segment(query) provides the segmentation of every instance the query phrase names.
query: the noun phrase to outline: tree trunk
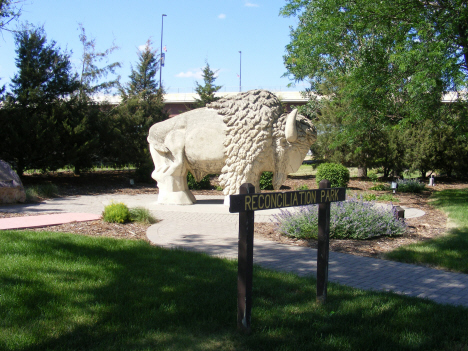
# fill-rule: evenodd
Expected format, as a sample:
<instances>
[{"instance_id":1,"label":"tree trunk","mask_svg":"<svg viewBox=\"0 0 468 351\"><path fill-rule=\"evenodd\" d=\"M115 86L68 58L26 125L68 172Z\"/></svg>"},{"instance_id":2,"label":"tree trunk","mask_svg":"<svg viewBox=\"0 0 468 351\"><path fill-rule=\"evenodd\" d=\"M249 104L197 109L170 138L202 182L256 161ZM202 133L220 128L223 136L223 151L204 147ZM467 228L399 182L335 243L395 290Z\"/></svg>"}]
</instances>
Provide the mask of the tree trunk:
<instances>
[{"instance_id":1,"label":"tree trunk","mask_svg":"<svg viewBox=\"0 0 468 351\"><path fill-rule=\"evenodd\" d=\"M384 167L384 178L388 178L388 177L390 173L390 168L388 168Z\"/></svg>"},{"instance_id":2,"label":"tree trunk","mask_svg":"<svg viewBox=\"0 0 468 351\"><path fill-rule=\"evenodd\" d=\"M358 178L366 178L367 176L367 167L363 166L358 166L358 175L357 173Z\"/></svg>"}]
</instances>

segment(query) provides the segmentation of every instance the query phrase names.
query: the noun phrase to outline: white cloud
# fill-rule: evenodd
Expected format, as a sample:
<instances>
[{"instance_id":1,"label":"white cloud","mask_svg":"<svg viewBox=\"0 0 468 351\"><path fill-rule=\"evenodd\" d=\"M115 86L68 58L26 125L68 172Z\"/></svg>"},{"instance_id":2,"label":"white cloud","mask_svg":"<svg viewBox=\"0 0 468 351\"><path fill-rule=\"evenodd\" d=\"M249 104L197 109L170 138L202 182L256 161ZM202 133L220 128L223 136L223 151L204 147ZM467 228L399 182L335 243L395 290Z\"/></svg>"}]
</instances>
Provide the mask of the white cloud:
<instances>
[{"instance_id":1,"label":"white cloud","mask_svg":"<svg viewBox=\"0 0 468 351\"><path fill-rule=\"evenodd\" d=\"M226 15L225 14L222 14L218 15L218 18L221 19L225 19L226 17Z\"/></svg>"},{"instance_id":2,"label":"white cloud","mask_svg":"<svg viewBox=\"0 0 468 351\"><path fill-rule=\"evenodd\" d=\"M257 4L252 3L248 2L246 2L245 5L247 7L259 7L259 5Z\"/></svg>"},{"instance_id":3,"label":"white cloud","mask_svg":"<svg viewBox=\"0 0 468 351\"><path fill-rule=\"evenodd\" d=\"M148 43L146 43L138 46L138 50L142 52L145 51L148 46ZM148 47L150 48L148 49L153 50L153 47L151 46Z\"/></svg>"},{"instance_id":4,"label":"white cloud","mask_svg":"<svg viewBox=\"0 0 468 351\"><path fill-rule=\"evenodd\" d=\"M202 70L200 69L196 69L192 70L189 70L185 72L181 72L177 74L176 73L176 77L181 78L189 78L202 79Z\"/></svg>"}]
</instances>

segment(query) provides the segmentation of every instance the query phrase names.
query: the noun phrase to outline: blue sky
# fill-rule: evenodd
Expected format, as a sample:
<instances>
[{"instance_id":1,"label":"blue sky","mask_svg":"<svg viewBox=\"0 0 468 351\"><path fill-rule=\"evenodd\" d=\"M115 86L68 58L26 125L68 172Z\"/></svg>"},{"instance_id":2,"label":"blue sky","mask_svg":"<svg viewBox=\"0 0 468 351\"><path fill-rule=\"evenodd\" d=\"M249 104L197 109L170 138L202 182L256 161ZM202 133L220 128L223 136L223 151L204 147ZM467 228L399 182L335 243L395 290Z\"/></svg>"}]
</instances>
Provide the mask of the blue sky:
<instances>
[{"instance_id":1,"label":"blue sky","mask_svg":"<svg viewBox=\"0 0 468 351\"><path fill-rule=\"evenodd\" d=\"M224 86L222 91L239 91L240 51L242 51L242 90L261 88L273 90L303 90L303 84L297 84L295 88L287 88L290 79L281 76L286 72L283 62L285 47L289 40L289 27L296 25L298 19L279 17L279 10L286 4L284 0L99 0L24 0L22 15L19 20L44 27L48 40L55 40L60 47L72 51L72 63L78 68L82 51L80 46L78 26L82 23L89 38L95 38L98 51L110 48L113 41L121 48L110 56L110 62L120 61L123 65L119 72L122 84L128 81L131 65L137 63L137 50L151 37L154 46L159 51L161 43L161 18L164 13L163 45L167 48L165 64L162 73L163 85L168 92L191 92L195 85L195 80L202 84L201 71L207 61L213 70L219 70L216 84ZM8 84L16 71L14 61L16 56L13 35L3 30L0 40L0 84Z\"/></svg>"}]
</instances>

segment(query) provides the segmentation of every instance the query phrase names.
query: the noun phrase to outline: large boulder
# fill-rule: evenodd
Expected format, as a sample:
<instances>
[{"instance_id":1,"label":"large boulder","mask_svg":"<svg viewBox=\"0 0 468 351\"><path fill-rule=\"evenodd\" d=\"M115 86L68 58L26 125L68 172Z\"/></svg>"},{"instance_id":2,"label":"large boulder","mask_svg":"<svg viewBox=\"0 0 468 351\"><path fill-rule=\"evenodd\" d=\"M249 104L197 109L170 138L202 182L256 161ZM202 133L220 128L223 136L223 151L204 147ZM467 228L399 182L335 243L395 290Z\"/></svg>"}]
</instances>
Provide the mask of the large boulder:
<instances>
[{"instance_id":1,"label":"large boulder","mask_svg":"<svg viewBox=\"0 0 468 351\"><path fill-rule=\"evenodd\" d=\"M26 195L21 181L18 175L12 169L8 163L0 159L0 203L9 203L24 202L26 199Z\"/></svg>"}]
</instances>

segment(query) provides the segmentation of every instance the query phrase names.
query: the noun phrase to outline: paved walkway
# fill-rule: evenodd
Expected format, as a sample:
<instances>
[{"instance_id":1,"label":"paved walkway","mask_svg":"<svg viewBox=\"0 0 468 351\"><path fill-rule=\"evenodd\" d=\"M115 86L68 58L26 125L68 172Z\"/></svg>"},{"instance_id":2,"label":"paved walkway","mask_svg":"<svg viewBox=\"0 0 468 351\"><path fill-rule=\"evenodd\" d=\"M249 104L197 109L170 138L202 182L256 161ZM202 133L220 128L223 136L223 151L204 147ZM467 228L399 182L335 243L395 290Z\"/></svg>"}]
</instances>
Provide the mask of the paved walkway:
<instances>
[{"instance_id":1,"label":"paved walkway","mask_svg":"<svg viewBox=\"0 0 468 351\"><path fill-rule=\"evenodd\" d=\"M197 196L198 204L191 206L162 206L155 203L158 195L98 195L61 198L49 200L39 204L17 205L0 205L1 212L33 212L39 214L54 212L84 212L100 214L105 206L111 202L123 202L130 207L142 206L147 208L162 221L148 228L147 236L154 244L169 248L180 248L203 252L216 256L237 259L237 249L238 214L229 214L227 207L222 205L223 197ZM330 252L329 265L329 280L356 288L391 291L401 294L432 299L436 302L468 306L468 275L443 271L407 264L346 254ZM287 245L255 238L254 245L254 262L264 267L303 275L314 275L316 271L316 250L310 248ZM255 222L268 222L278 210L256 211ZM423 215L423 211L406 209L406 217Z\"/></svg>"}]
</instances>

